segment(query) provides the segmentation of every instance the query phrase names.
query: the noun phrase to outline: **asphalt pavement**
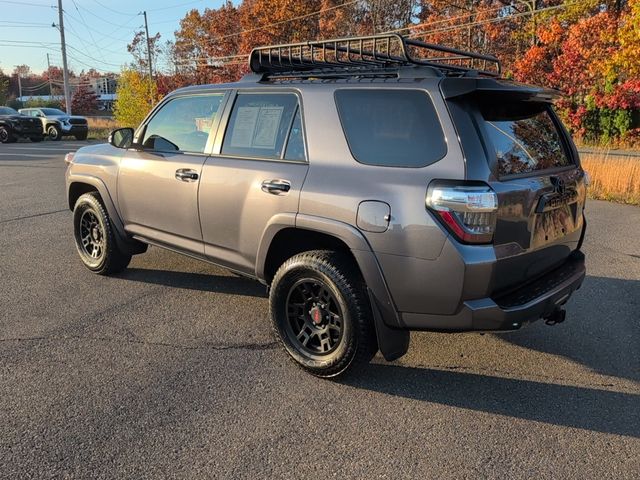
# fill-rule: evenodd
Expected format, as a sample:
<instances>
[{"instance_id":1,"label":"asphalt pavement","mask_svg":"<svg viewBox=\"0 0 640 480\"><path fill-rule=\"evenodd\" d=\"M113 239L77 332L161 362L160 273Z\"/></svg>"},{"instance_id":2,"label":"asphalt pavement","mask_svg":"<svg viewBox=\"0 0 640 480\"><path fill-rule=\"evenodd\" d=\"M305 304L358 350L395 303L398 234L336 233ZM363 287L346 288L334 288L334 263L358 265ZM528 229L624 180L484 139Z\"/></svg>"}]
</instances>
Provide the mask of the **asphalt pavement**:
<instances>
[{"instance_id":1,"label":"asphalt pavement","mask_svg":"<svg viewBox=\"0 0 640 480\"><path fill-rule=\"evenodd\" d=\"M115 277L96 277L82 266L73 245L71 219L65 199L63 154L86 143L67 141L0 145L0 478L37 478L417 478L491 478L636 479L640 477L640 208L593 201L588 204L589 229L584 247L588 263L588 279L569 303L566 323L551 327L539 322L520 331L501 335L413 333L409 355L391 364L378 357L363 373L336 382L319 380L296 368L274 343L269 327L264 287L213 266L156 248L134 258L128 270Z\"/></svg>"}]
</instances>

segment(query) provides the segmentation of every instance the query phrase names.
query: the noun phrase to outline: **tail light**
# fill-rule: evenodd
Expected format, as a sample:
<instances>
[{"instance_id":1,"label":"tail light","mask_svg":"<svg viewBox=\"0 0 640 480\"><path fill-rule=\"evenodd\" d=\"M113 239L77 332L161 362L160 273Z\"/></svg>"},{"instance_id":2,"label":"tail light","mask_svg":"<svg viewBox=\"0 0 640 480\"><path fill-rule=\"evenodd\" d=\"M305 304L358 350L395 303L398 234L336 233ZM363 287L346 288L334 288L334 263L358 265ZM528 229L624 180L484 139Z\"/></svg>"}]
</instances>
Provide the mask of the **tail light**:
<instances>
[{"instance_id":1,"label":"tail light","mask_svg":"<svg viewBox=\"0 0 640 480\"><path fill-rule=\"evenodd\" d=\"M427 191L426 206L435 213L452 234L456 236L460 242L478 244L492 242L496 221L496 214L498 206L497 194L488 185L476 185L437 183L432 183Z\"/></svg>"}]
</instances>

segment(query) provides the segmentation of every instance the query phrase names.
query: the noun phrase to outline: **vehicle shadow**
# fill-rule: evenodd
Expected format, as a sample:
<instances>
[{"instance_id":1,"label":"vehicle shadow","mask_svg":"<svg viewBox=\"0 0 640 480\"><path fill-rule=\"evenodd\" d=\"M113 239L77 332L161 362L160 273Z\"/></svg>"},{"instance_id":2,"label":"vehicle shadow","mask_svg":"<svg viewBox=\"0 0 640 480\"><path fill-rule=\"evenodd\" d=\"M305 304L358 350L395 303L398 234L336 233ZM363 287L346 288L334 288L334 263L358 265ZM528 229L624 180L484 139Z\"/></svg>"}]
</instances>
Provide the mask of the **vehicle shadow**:
<instances>
[{"instance_id":1,"label":"vehicle shadow","mask_svg":"<svg viewBox=\"0 0 640 480\"><path fill-rule=\"evenodd\" d=\"M602 390L594 388L569 386L455 371L437 370L381 364L370 364L366 370L339 381L345 385L413 400L433 403L520 419L542 422L549 424L640 438L640 395Z\"/></svg>"},{"instance_id":2,"label":"vehicle shadow","mask_svg":"<svg viewBox=\"0 0 640 480\"><path fill-rule=\"evenodd\" d=\"M117 276L126 280L166 286L170 287L217 293L252 296L266 298L266 287L257 281L239 276L222 276L218 275L165 270L134 268L130 267Z\"/></svg>"},{"instance_id":3,"label":"vehicle shadow","mask_svg":"<svg viewBox=\"0 0 640 480\"><path fill-rule=\"evenodd\" d=\"M588 276L579 291L575 293L567 308L567 319L564 323L548 328L525 328L521 331L499 334L500 339L521 347L567 358L583 365L599 373L640 382L640 300L640 281L593 276Z\"/></svg>"}]
</instances>

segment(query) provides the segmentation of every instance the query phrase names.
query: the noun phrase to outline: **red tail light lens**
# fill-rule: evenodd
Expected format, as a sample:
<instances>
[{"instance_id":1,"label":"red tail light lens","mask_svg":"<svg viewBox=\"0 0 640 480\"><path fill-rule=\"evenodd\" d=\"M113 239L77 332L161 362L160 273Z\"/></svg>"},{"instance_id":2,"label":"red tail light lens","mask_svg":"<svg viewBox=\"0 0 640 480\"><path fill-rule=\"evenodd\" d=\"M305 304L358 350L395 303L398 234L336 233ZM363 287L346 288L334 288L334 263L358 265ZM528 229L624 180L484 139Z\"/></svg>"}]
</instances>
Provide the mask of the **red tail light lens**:
<instances>
[{"instance_id":1,"label":"red tail light lens","mask_svg":"<svg viewBox=\"0 0 640 480\"><path fill-rule=\"evenodd\" d=\"M429 187L426 200L427 207L434 212L453 235L462 242L467 243L479 244L492 242L496 221L496 214L498 207L498 199L496 194L488 185L458 185L434 183Z\"/></svg>"}]
</instances>

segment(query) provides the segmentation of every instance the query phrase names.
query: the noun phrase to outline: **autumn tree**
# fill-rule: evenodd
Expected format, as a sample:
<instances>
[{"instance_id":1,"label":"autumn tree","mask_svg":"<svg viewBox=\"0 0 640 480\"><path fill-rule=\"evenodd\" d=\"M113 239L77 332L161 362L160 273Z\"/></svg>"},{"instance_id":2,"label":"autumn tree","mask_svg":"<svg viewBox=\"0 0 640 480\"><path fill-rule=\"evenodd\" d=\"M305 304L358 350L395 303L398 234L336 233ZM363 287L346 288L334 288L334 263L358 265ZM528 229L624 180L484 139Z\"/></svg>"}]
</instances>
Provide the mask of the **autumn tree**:
<instances>
[{"instance_id":1,"label":"autumn tree","mask_svg":"<svg viewBox=\"0 0 640 480\"><path fill-rule=\"evenodd\" d=\"M131 64L132 68L138 69L142 71L148 71L149 65L147 46L146 35L144 30L140 30L135 33L131 42L127 46L127 51L133 56L134 60ZM162 45L160 41L161 37L160 33L156 33L155 35L149 38L152 65L153 71L157 71L158 61L163 53Z\"/></svg>"},{"instance_id":2,"label":"autumn tree","mask_svg":"<svg viewBox=\"0 0 640 480\"><path fill-rule=\"evenodd\" d=\"M80 83L74 92L71 99L71 110L73 114L89 114L93 113L97 110L99 97L95 94L86 81L81 83Z\"/></svg>"},{"instance_id":3,"label":"autumn tree","mask_svg":"<svg viewBox=\"0 0 640 480\"><path fill-rule=\"evenodd\" d=\"M160 99L158 93L156 83L147 76L134 69L127 69L122 71L118 81L117 96L114 107L114 115L118 124L122 126L137 127L152 108Z\"/></svg>"},{"instance_id":4,"label":"autumn tree","mask_svg":"<svg viewBox=\"0 0 640 480\"><path fill-rule=\"evenodd\" d=\"M205 9L202 14L196 10L192 10L181 22L181 29L176 32L175 53L176 71L183 75L188 74L192 75L196 83L226 82L236 80L241 76L245 69L246 60L240 53L240 36L241 28L238 10L231 1L226 1L219 9Z\"/></svg>"}]
</instances>

